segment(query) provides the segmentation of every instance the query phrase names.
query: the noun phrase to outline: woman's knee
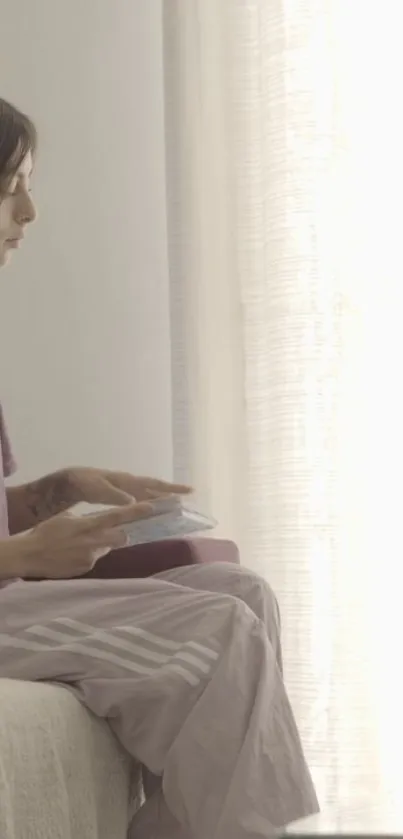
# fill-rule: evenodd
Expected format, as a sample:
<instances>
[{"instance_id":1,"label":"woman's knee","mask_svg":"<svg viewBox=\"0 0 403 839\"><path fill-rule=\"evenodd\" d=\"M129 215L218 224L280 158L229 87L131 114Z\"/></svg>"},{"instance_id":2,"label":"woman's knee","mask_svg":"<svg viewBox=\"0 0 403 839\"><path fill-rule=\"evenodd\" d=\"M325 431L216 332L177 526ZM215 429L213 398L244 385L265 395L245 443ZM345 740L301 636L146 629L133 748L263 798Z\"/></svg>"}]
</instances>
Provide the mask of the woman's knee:
<instances>
[{"instance_id":1,"label":"woman's knee","mask_svg":"<svg viewBox=\"0 0 403 839\"><path fill-rule=\"evenodd\" d=\"M211 576L211 581L214 586L214 590L224 591L233 596L238 597L251 605L251 602L264 611L268 618L271 613L275 619L279 621L279 605L275 594L269 583L262 577L252 570L240 565L224 562L219 563L212 563L209 567L209 572Z\"/></svg>"},{"instance_id":2,"label":"woman's knee","mask_svg":"<svg viewBox=\"0 0 403 839\"><path fill-rule=\"evenodd\" d=\"M275 650L279 666L282 667L282 662L280 638L281 625L279 604L275 593L267 581L250 569L231 563L212 563L209 569L211 587L216 591L224 592L244 602L265 625L267 634L272 645Z\"/></svg>"}]
</instances>

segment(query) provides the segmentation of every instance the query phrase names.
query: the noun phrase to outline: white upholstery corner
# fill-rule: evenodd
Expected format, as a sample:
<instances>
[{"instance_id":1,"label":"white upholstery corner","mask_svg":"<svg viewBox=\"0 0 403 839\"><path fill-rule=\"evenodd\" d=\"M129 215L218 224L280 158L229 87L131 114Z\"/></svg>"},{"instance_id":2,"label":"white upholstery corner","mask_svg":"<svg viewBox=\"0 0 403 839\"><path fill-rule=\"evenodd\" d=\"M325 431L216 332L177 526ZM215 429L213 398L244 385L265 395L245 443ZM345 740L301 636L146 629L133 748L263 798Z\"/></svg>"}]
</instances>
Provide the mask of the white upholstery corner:
<instances>
[{"instance_id":1,"label":"white upholstery corner","mask_svg":"<svg viewBox=\"0 0 403 839\"><path fill-rule=\"evenodd\" d=\"M106 723L96 718L84 708L71 691L59 685L0 679L0 839L104 839L126 839L129 816L135 805L133 800L139 787L139 772L123 751Z\"/></svg>"}]
</instances>

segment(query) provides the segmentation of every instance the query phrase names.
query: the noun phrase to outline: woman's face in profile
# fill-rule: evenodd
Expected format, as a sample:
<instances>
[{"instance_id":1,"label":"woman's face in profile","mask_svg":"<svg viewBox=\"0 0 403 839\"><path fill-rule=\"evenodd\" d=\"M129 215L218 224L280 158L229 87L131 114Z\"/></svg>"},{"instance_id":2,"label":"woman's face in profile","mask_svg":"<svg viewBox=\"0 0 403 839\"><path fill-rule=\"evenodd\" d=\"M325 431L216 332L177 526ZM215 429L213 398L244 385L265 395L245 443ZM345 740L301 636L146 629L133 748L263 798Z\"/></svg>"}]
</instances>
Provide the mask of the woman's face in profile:
<instances>
[{"instance_id":1,"label":"woman's face in profile","mask_svg":"<svg viewBox=\"0 0 403 839\"><path fill-rule=\"evenodd\" d=\"M15 173L9 181L0 199L0 267L7 263L13 250L20 247L27 224L35 220L36 216L36 210L30 193L30 183L33 165L31 152L29 152L24 159Z\"/></svg>"}]
</instances>

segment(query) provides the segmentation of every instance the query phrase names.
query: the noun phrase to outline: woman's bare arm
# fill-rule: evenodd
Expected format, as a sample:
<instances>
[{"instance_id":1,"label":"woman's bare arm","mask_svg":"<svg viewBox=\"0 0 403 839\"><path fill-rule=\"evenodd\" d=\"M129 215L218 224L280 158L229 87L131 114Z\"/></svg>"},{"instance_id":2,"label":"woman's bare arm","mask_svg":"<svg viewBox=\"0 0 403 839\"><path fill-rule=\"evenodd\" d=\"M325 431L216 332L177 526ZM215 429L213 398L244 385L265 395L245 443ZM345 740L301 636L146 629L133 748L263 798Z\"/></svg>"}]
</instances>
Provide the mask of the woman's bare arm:
<instances>
[{"instance_id":1,"label":"woman's bare arm","mask_svg":"<svg viewBox=\"0 0 403 839\"><path fill-rule=\"evenodd\" d=\"M11 536L27 530L57 514L68 510L76 503L70 482L68 469L45 476L38 480L18 486L7 487L6 491L7 497L9 527Z\"/></svg>"}]
</instances>

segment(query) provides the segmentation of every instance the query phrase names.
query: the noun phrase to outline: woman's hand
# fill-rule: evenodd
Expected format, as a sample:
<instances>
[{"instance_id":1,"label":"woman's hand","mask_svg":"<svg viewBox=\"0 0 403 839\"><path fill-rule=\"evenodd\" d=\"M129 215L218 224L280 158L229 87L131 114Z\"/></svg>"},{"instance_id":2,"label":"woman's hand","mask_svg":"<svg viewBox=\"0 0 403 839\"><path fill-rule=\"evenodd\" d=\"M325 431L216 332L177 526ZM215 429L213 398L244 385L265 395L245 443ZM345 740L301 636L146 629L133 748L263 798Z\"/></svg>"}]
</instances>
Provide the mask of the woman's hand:
<instances>
[{"instance_id":1,"label":"woman's hand","mask_svg":"<svg viewBox=\"0 0 403 839\"><path fill-rule=\"evenodd\" d=\"M90 571L100 557L115 548L124 547L126 543L126 536L123 530L119 529L121 525L154 515L152 504L142 503L133 503L88 516L78 516L62 513L38 525L29 533L12 537L2 543L7 551L7 561L8 575L36 578L66 578L80 576Z\"/></svg>"},{"instance_id":2,"label":"woman's hand","mask_svg":"<svg viewBox=\"0 0 403 839\"><path fill-rule=\"evenodd\" d=\"M189 486L172 483L147 477L138 477L126 472L114 471L85 467L77 467L67 469L68 481L73 503L86 502L92 504L114 505L118 506L133 503L134 498L138 503L168 494L186 495L193 491Z\"/></svg>"}]
</instances>

